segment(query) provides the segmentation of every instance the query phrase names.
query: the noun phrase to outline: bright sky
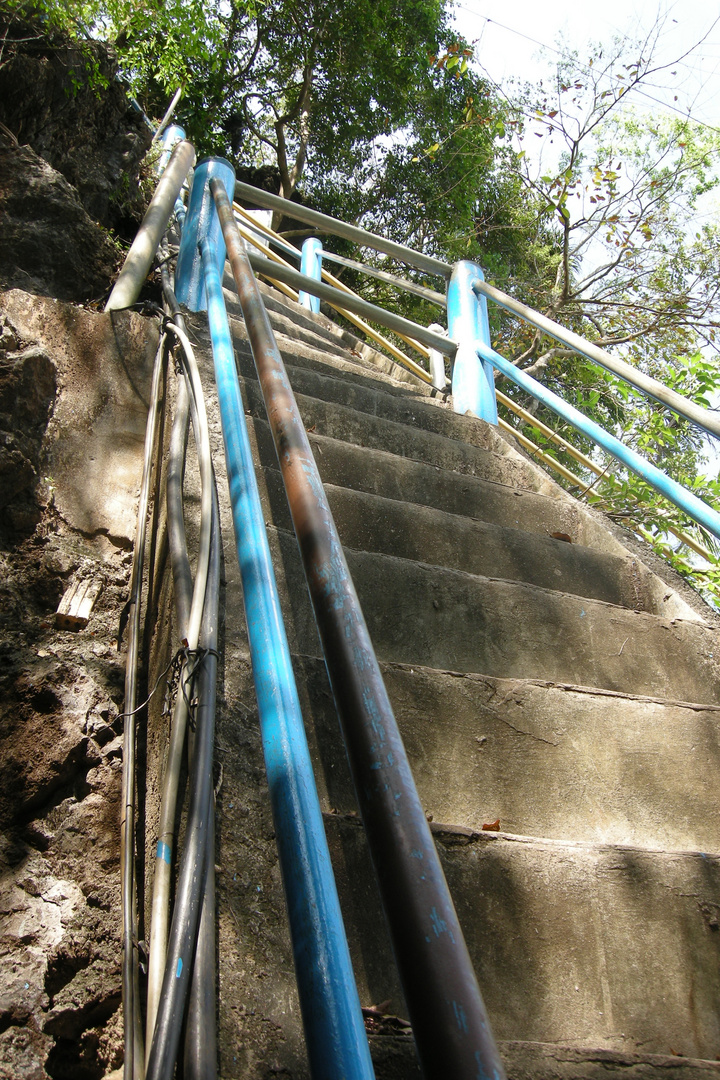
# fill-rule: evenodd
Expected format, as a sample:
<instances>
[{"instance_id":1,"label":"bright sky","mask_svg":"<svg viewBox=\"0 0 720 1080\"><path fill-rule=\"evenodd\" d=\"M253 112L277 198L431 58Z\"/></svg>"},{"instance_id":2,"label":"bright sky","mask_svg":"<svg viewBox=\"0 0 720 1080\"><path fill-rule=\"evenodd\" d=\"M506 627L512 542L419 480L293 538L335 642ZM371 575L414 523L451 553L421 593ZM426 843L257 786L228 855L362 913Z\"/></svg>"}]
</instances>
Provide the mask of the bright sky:
<instances>
[{"instance_id":1,"label":"bright sky","mask_svg":"<svg viewBox=\"0 0 720 1080\"><path fill-rule=\"evenodd\" d=\"M501 5L485 0L455 0L456 25L459 32L476 46L475 57L494 82L505 83L510 79L536 81L547 71L547 64L539 58L543 45L553 50L576 49L582 59L589 41L609 42L617 35L630 38L645 38L659 19L662 24L657 53L660 62L671 64L671 69L658 75L653 87L648 86L647 93L705 123L720 129L720 0L605 0L595 5L579 0L507 0ZM634 104L655 107L657 102L637 97ZM681 60L682 55L690 49L693 53Z\"/></svg>"}]
</instances>

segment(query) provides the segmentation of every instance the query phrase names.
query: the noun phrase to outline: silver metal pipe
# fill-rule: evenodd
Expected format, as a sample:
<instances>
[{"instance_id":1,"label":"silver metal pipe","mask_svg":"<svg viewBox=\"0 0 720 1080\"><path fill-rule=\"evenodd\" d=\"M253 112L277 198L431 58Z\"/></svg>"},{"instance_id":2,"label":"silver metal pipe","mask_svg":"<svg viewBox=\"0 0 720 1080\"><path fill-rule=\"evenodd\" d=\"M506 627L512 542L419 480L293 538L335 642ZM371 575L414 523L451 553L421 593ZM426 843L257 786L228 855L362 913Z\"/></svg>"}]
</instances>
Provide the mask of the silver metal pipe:
<instances>
[{"instance_id":1,"label":"silver metal pipe","mask_svg":"<svg viewBox=\"0 0 720 1080\"><path fill-rule=\"evenodd\" d=\"M720 417L667 387L626 362L557 323L485 282L476 281L475 290L573 350L615 374L645 394L689 420L720 439Z\"/></svg>"},{"instance_id":2,"label":"silver metal pipe","mask_svg":"<svg viewBox=\"0 0 720 1080\"><path fill-rule=\"evenodd\" d=\"M181 141L175 148L168 164L159 182L139 230L127 255L121 271L105 306L105 311L118 310L129 307L136 302L166 228L183 183L194 161L195 153L192 143Z\"/></svg>"},{"instance_id":3,"label":"silver metal pipe","mask_svg":"<svg viewBox=\"0 0 720 1080\"><path fill-rule=\"evenodd\" d=\"M182 94L182 87L179 87L176 92L172 100L153 137L151 145L157 142L173 115Z\"/></svg>"},{"instance_id":4,"label":"silver metal pipe","mask_svg":"<svg viewBox=\"0 0 720 1080\"><path fill-rule=\"evenodd\" d=\"M315 280L292 269L249 250L248 256L254 270L263 276L275 279L318 296L336 307L342 308L360 315L369 320L396 332L408 336L425 345L452 357L457 349L457 343L430 330L412 321L391 313L356 296Z\"/></svg>"},{"instance_id":5,"label":"silver metal pipe","mask_svg":"<svg viewBox=\"0 0 720 1080\"><path fill-rule=\"evenodd\" d=\"M187 697L184 692L194 664L187 660L183 664L173 718L162 795L156 852L148 978L147 1007L147 1053L149 1058L162 989L166 960L177 796L188 717ZM185 375L190 385L190 401L201 480L201 520L198 561L187 625L180 628L190 652L197 650L209 571L214 483L205 403L197 363L187 335L175 323L167 322L166 329L178 338L183 350Z\"/></svg>"},{"instance_id":6,"label":"silver metal pipe","mask_svg":"<svg viewBox=\"0 0 720 1080\"><path fill-rule=\"evenodd\" d=\"M320 232L338 235L348 239L362 246L374 248L404 263L446 279L450 277L452 267L448 264L367 231L277 196L236 180L235 189L235 200L242 199L265 208L280 211L288 216L311 225Z\"/></svg>"},{"instance_id":7,"label":"silver metal pipe","mask_svg":"<svg viewBox=\"0 0 720 1080\"><path fill-rule=\"evenodd\" d=\"M345 257L323 248L323 259L363 273L368 276L381 280L398 288L436 304L442 308L446 308L446 298L445 294L430 289L392 274Z\"/></svg>"}]
</instances>

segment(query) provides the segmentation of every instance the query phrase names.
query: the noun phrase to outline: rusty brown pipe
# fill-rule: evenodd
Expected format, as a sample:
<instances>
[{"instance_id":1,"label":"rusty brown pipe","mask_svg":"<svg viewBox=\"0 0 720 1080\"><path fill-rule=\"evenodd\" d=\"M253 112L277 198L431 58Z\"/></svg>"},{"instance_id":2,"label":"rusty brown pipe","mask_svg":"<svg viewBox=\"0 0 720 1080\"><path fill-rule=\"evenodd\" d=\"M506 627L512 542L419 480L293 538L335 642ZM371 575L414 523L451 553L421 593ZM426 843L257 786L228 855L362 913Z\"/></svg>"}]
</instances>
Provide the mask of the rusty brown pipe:
<instances>
[{"instance_id":1,"label":"rusty brown pipe","mask_svg":"<svg viewBox=\"0 0 720 1080\"><path fill-rule=\"evenodd\" d=\"M216 179L209 182L217 207L283 477L363 820L425 1080L479 1080L502 1080L505 1076L467 948L418 794L314 458L270 323L225 191Z\"/></svg>"}]
</instances>

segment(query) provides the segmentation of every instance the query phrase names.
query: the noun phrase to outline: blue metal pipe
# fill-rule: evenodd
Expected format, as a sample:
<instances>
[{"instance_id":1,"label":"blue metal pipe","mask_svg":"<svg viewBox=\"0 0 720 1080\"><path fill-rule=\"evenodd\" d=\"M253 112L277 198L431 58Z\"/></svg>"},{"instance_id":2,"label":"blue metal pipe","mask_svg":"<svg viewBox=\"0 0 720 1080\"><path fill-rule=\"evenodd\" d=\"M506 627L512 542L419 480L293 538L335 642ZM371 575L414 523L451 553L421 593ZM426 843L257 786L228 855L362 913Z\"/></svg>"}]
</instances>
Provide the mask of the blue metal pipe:
<instances>
[{"instance_id":1,"label":"blue metal pipe","mask_svg":"<svg viewBox=\"0 0 720 1080\"><path fill-rule=\"evenodd\" d=\"M487 346L491 345L487 307L485 296L477 296L472 288L476 280L484 281L483 272L477 264L464 260L454 265L447 292L448 336L459 344L454 358L452 376L452 394L454 411L462 416L468 412L495 425L498 421L493 369L491 365L479 358L474 344L479 337Z\"/></svg>"},{"instance_id":2,"label":"blue metal pipe","mask_svg":"<svg viewBox=\"0 0 720 1080\"><path fill-rule=\"evenodd\" d=\"M289 652L253 464L215 251L209 239L202 239L201 250L238 559L240 566L265 760L286 897L296 973L310 1067L314 1080L372 1080L374 1075L338 899Z\"/></svg>"},{"instance_id":3,"label":"blue metal pipe","mask_svg":"<svg viewBox=\"0 0 720 1080\"><path fill-rule=\"evenodd\" d=\"M322 278L322 260L323 250L321 241L313 236L303 242L300 272L319 282ZM301 290L299 294L299 301L302 306L315 313L320 311L320 298Z\"/></svg>"},{"instance_id":4,"label":"blue metal pipe","mask_svg":"<svg viewBox=\"0 0 720 1080\"><path fill-rule=\"evenodd\" d=\"M473 968L411 770L303 423L269 320L228 200L219 182L209 182L218 210L291 511L370 852L374 865L425 1080L504 1080L505 1074L493 1037Z\"/></svg>"},{"instance_id":5,"label":"blue metal pipe","mask_svg":"<svg viewBox=\"0 0 720 1080\"><path fill-rule=\"evenodd\" d=\"M720 538L720 514L667 475L575 408L504 358L479 339L475 344L479 355L523 389L586 435L645 480L658 491L715 536Z\"/></svg>"},{"instance_id":6,"label":"blue metal pipe","mask_svg":"<svg viewBox=\"0 0 720 1080\"><path fill-rule=\"evenodd\" d=\"M232 201L234 191L235 175L233 166L226 159L214 157L204 159L196 165L186 218L182 227L182 234L176 270L176 299L193 311L207 310L207 303L202 264L198 246L201 237L207 237L215 250L219 268L223 266L225 258L225 244L208 187L209 178L220 179Z\"/></svg>"},{"instance_id":7,"label":"blue metal pipe","mask_svg":"<svg viewBox=\"0 0 720 1080\"><path fill-rule=\"evenodd\" d=\"M164 171L171 157L172 151L177 143L185 139L185 131L180 125L169 125L163 133L160 139L162 150L157 163L155 171L159 176Z\"/></svg>"}]
</instances>

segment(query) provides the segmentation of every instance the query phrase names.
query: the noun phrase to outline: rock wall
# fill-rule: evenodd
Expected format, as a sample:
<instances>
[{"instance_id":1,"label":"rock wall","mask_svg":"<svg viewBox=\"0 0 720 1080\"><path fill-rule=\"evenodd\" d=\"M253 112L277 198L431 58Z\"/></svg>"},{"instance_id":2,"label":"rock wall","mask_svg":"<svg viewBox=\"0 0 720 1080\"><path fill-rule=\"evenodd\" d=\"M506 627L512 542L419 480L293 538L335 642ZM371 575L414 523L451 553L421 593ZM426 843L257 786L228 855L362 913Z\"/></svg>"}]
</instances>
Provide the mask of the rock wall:
<instances>
[{"instance_id":1,"label":"rock wall","mask_svg":"<svg viewBox=\"0 0 720 1080\"><path fill-rule=\"evenodd\" d=\"M101 43L87 43L83 50L62 36L45 37L35 25L9 21L0 17L0 215L0 287L12 287L69 301L100 300L111 286L121 258L121 247L107 234L108 227L131 239L145 206L139 183L139 164L149 144L150 132L128 101L124 88L116 79L117 65Z\"/></svg>"},{"instance_id":2,"label":"rock wall","mask_svg":"<svg viewBox=\"0 0 720 1080\"><path fill-rule=\"evenodd\" d=\"M154 322L128 312L101 315L18 291L0 294L0 388L2 532L0 538L0 738L3 778L0 790L0 1078L98 1080L120 1065L122 1054L120 1016L121 974L119 846L124 659L118 651L118 624L127 593L151 368L157 338ZM71 583L87 581L102 589L88 625L78 632L59 628L54 617L58 602Z\"/></svg>"},{"instance_id":3,"label":"rock wall","mask_svg":"<svg viewBox=\"0 0 720 1080\"><path fill-rule=\"evenodd\" d=\"M28 145L76 189L81 204L92 220L122 232L124 225L134 234L133 224L143 213L143 198L138 187L138 169L152 138L143 120L130 104L124 87L117 79L117 64L111 52L100 42L85 42L82 48L59 32L48 36L38 25L3 19L0 14L0 36L5 38L0 75L0 120L20 145Z\"/></svg>"}]
</instances>

